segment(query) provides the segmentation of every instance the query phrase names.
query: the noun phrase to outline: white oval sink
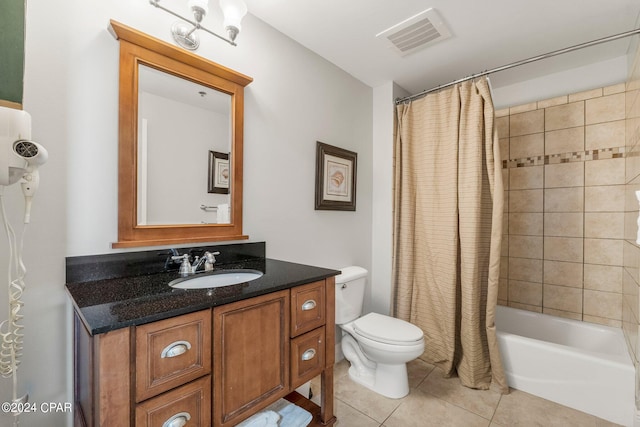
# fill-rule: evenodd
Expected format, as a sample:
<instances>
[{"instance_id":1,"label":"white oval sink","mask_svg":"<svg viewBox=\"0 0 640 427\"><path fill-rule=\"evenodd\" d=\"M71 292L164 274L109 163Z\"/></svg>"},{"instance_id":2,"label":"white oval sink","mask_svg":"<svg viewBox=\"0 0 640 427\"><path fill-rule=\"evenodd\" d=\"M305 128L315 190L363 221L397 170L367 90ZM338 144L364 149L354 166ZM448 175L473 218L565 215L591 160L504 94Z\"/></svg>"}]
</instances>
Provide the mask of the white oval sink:
<instances>
[{"instance_id":1,"label":"white oval sink","mask_svg":"<svg viewBox=\"0 0 640 427\"><path fill-rule=\"evenodd\" d=\"M230 271L218 272L213 274L176 279L169 283L169 286L180 289L202 289L228 286L251 281L257 279L263 275L262 272L254 270L236 270L238 271L228 270Z\"/></svg>"}]
</instances>

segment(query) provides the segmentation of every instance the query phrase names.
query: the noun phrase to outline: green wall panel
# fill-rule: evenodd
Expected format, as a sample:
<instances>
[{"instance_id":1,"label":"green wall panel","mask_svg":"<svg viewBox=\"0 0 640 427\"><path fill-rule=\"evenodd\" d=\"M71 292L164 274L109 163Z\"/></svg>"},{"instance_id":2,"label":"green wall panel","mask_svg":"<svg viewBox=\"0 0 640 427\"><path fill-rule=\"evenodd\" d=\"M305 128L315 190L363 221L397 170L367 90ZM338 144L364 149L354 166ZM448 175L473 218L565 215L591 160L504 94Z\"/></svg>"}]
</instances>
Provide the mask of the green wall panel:
<instances>
[{"instance_id":1,"label":"green wall panel","mask_svg":"<svg viewBox=\"0 0 640 427\"><path fill-rule=\"evenodd\" d=\"M24 0L0 0L0 101L6 101L13 103L22 104L23 94L24 56L25 12L25 7Z\"/></svg>"}]
</instances>

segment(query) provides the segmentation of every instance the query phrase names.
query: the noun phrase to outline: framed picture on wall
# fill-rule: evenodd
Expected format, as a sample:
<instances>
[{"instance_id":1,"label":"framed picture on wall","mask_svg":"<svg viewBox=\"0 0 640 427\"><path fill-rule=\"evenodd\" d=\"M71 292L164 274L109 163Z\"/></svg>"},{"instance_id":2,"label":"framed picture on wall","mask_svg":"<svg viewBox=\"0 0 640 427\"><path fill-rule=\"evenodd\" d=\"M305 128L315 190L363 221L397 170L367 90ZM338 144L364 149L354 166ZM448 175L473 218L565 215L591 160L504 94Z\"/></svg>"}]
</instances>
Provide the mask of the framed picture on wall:
<instances>
[{"instance_id":1,"label":"framed picture on wall","mask_svg":"<svg viewBox=\"0 0 640 427\"><path fill-rule=\"evenodd\" d=\"M209 151L208 176L208 193L229 194L230 170L229 154L212 151Z\"/></svg>"},{"instance_id":2,"label":"framed picture on wall","mask_svg":"<svg viewBox=\"0 0 640 427\"><path fill-rule=\"evenodd\" d=\"M356 187L357 153L333 146L317 141L316 156L316 173L315 206L315 210L333 210L356 211Z\"/></svg>"}]
</instances>

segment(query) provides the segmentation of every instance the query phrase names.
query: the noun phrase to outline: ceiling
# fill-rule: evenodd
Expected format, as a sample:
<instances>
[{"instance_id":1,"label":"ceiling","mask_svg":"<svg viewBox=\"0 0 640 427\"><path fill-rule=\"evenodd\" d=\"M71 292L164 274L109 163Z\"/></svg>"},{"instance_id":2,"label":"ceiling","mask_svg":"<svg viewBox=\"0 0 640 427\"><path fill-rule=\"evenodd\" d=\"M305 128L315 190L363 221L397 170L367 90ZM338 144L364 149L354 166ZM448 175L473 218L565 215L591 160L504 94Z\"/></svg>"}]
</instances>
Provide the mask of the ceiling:
<instances>
[{"instance_id":1,"label":"ceiling","mask_svg":"<svg viewBox=\"0 0 640 427\"><path fill-rule=\"evenodd\" d=\"M245 0L250 13L336 65L373 88L392 80L411 93L415 93L465 76L549 52L634 29L640 15L640 0L634 0L454 0ZM630 41L630 37L493 74L491 78L493 87L499 87L541 76L626 55ZM402 58L375 35L428 8L435 8L451 32L452 37Z\"/></svg>"}]
</instances>

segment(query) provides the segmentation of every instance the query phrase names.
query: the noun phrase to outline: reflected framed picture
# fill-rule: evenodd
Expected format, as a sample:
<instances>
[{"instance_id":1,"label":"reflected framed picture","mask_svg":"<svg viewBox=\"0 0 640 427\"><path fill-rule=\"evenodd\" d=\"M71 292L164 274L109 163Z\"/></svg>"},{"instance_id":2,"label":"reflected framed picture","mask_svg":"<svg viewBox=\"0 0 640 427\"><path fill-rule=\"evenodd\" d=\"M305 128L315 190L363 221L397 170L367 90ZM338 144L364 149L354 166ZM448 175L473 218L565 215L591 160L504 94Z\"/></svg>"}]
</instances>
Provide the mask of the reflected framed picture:
<instances>
[{"instance_id":1,"label":"reflected framed picture","mask_svg":"<svg viewBox=\"0 0 640 427\"><path fill-rule=\"evenodd\" d=\"M315 206L315 210L333 210L356 211L356 187L357 165L357 153L317 141L316 156L316 173Z\"/></svg>"},{"instance_id":2,"label":"reflected framed picture","mask_svg":"<svg viewBox=\"0 0 640 427\"><path fill-rule=\"evenodd\" d=\"M230 170L229 154L212 151L209 151L208 176L208 193L229 194Z\"/></svg>"}]
</instances>

